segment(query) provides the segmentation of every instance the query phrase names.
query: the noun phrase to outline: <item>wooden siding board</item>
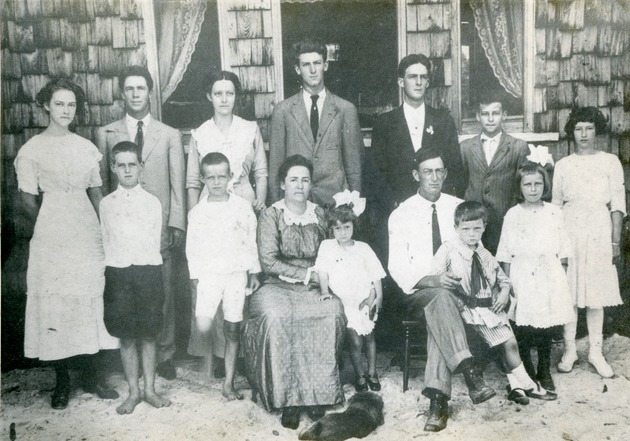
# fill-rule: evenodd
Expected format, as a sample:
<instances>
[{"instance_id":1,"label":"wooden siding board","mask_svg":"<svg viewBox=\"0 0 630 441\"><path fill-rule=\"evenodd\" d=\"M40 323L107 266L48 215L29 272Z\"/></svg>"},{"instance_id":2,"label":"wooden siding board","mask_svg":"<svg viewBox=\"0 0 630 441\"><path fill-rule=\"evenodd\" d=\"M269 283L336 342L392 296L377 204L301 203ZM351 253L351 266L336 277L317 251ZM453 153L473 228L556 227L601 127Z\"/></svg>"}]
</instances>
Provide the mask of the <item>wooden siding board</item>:
<instances>
[{"instance_id":1,"label":"wooden siding board","mask_svg":"<svg viewBox=\"0 0 630 441\"><path fill-rule=\"evenodd\" d=\"M547 29L546 38L546 54L548 58L567 58L571 56L572 36L571 32L566 32L556 28Z\"/></svg>"},{"instance_id":2,"label":"wooden siding board","mask_svg":"<svg viewBox=\"0 0 630 441\"><path fill-rule=\"evenodd\" d=\"M535 76L534 81L534 85L538 87L543 87L547 85L546 66L546 60L542 57L537 57L536 62Z\"/></svg>"},{"instance_id":3,"label":"wooden siding board","mask_svg":"<svg viewBox=\"0 0 630 441\"><path fill-rule=\"evenodd\" d=\"M2 78L2 101L6 105L10 105L11 103L26 102L30 102L29 98L26 95L23 90L22 83L19 79L6 79Z\"/></svg>"},{"instance_id":4,"label":"wooden siding board","mask_svg":"<svg viewBox=\"0 0 630 441\"><path fill-rule=\"evenodd\" d=\"M95 73L87 73L86 76L86 88L85 92L86 92L87 101L91 104L96 104L100 103L100 89L99 91L100 83L100 76Z\"/></svg>"},{"instance_id":5,"label":"wooden siding board","mask_svg":"<svg viewBox=\"0 0 630 441\"><path fill-rule=\"evenodd\" d=\"M546 44L547 36L547 30L543 28L537 28L535 31L535 38L536 54L538 55L543 54L547 54L547 42Z\"/></svg>"},{"instance_id":6,"label":"wooden siding board","mask_svg":"<svg viewBox=\"0 0 630 441\"><path fill-rule=\"evenodd\" d=\"M72 59L72 53L64 51L60 48L54 48L52 49L46 49L46 55L49 75L53 77L70 77L72 74L72 68L73 64Z\"/></svg>"},{"instance_id":7,"label":"wooden siding board","mask_svg":"<svg viewBox=\"0 0 630 441\"><path fill-rule=\"evenodd\" d=\"M81 35L81 31L82 26L80 23L72 22L66 19L61 19L60 22L61 44L61 48L66 51L76 51L80 49L82 45Z\"/></svg>"},{"instance_id":8,"label":"wooden siding board","mask_svg":"<svg viewBox=\"0 0 630 441\"><path fill-rule=\"evenodd\" d=\"M578 30L583 28L584 22L585 0L572 0L574 1L560 3L558 4L557 19L562 29L569 30Z\"/></svg>"},{"instance_id":9,"label":"wooden siding board","mask_svg":"<svg viewBox=\"0 0 630 441\"><path fill-rule=\"evenodd\" d=\"M625 89L624 85L624 81L620 80L614 80L608 85L607 96L608 100L606 105L612 106L616 106L621 105L624 101L624 93Z\"/></svg>"},{"instance_id":10,"label":"wooden siding board","mask_svg":"<svg viewBox=\"0 0 630 441\"><path fill-rule=\"evenodd\" d=\"M49 77L46 75L23 75L21 79L23 89L30 102L31 101L36 101L36 96L39 91L44 87L49 80Z\"/></svg>"},{"instance_id":11,"label":"wooden siding board","mask_svg":"<svg viewBox=\"0 0 630 441\"><path fill-rule=\"evenodd\" d=\"M140 45L139 28L139 20L124 20L125 48L136 48Z\"/></svg>"},{"instance_id":12,"label":"wooden siding board","mask_svg":"<svg viewBox=\"0 0 630 441\"><path fill-rule=\"evenodd\" d=\"M431 4L427 5L417 6L417 31L425 31L430 30L432 31L444 29L444 10L442 4Z\"/></svg>"},{"instance_id":13,"label":"wooden siding board","mask_svg":"<svg viewBox=\"0 0 630 441\"><path fill-rule=\"evenodd\" d=\"M113 17L112 20L112 46L114 49L125 48L126 46L126 29L125 22L119 17Z\"/></svg>"},{"instance_id":14,"label":"wooden siding board","mask_svg":"<svg viewBox=\"0 0 630 441\"><path fill-rule=\"evenodd\" d=\"M35 51L36 47L34 41L34 33L32 25L22 25L12 21L7 21L9 46L12 51L26 53Z\"/></svg>"},{"instance_id":15,"label":"wooden siding board","mask_svg":"<svg viewBox=\"0 0 630 441\"><path fill-rule=\"evenodd\" d=\"M569 81L563 81L559 83L557 89L558 96L557 97L558 101L558 105L563 108L572 107L573 103L573 83Z\"/></svg>"},{"instance_id":16,"label":"wooden siding board","mask_svg":"<svg viewBox=\"0 0 630 441\"><path fill-rule=\"evenodd\" d=\"M120 0L94 0L94 13L96 17L113 16L118 16L120 13Z\"/></svg>"},{"instance_id":17,"label":"wooden siding board","mask_svg":"<svg viewBox=\"0 0 630 441\"><path fill-rule=\"evenodd\" d=\"M598 26L587 26L582 30L574 32L572 36L572 53L588 53L593 52L597 44L598 40Z\"/></svg>"},{"instance_id":18,"label":"wooden siding board","mask_svg":"<svg viewBox=\"0 0 630 441\"><path fill-rule=\"evenodd\" d=\"M272 13L270 9L267 9L262 11L263 32L263 36L266 38L271 38L273 35L273 22Z\"/></svg>"},{"instance_id":19,"label":"wooden siding board","mask_svg":"<svg viewBox=\"0 0 630 441\"><path fill-rule=\"evenodd\" d=\"M536 0L536 25L543 28L547 26L551 23L555 23L556 9L556 4L547 0Z\"/></svg>"},{"instance_id":20,"label":"wooden siding board","mask_svg":"<svg viewBox=\"0 0 630 441\"><path fill-rule=\"evenodd\" d=\"M239 11L236 13L237 25L237 38L259 38L263 37L263 20L261 11L252 10L250 11Z\"/></svg>"},{"instance_id":21,"label":"wooden siding board","mask_svg":"<svg viewBox=\"0 0 630 441\"><path fill-rule=\"evenodd\" d=\"M533 110L534 113L541 113L547 111L546 104L547 101L546 96L546 87L536 87L532 90L534 91Z\"/></svg>"},{"instance_id":22,"label":"wooden siding board","mask_svg":"<svg viewBox=\"0 0 630 441\"><path fill-rule=\"evenodd\" d=\"M124 51L124 55L123 59L127 60L125 65L146 65L146 52L142 46L135 49L128 49Z\"/></svg>"},{"instance_id":23,"label":"wooden siding board","mask_svg":"<svg viewBox=\"0 0 630 441\"><path fill-rule=\"evenodd\" d=\"M42 0L26 0L25 2L27 10L27 16L32 19L33 18L37 18L42 16Z\"/></svg>"},{"instance_id":24,"label":"wooden siding board","mask_svg":"<svg viewBox=\"0 0 630 441\"><path fill-rule=\"evenodd\" d=\"M99 66L99 73L104 76L110 76L117 75L120 71L122 66L124 66L124 57L120 50L107 46L99 46L98 54Z\"/></svg>"},{"instance_id":25,"label":"wooden siding board","mask_svg":"<svg viewBox=\"0 0 630 441\"><path fill-rule=\"evenodd\" d=\"M35 46L39 48L52 48L60 46L62 42L61 35L60 19L56 18L48 18L37 21L33 23L33 37Z\"/></svg>"},{"instance_id":26,"label":"wooden siding board","mask_svg":"<svg viewBox=\"0 0 630 441\"><path fill-rule=\"evenodd\" d=\"M416 5L406 5L406 12L407 32L414 32L418 30L418 10Z\"/></svg>"},{"instance_id":27,"label":"wooden siding board","mask_svg":"<svg viewBox=\"0 0 630 441\"><path fill-rule=\"evenodd\" d=\"M435 32L431 33L430 58L449 58L451 52L450 35L450 31L444 31L442 32Z\"/></svg>"},{"instance_id":28,"label":"wooden siding board","mask_svg":"<svg viewBox=\"0 0 630 441\"><path fill-rule=\"evenodd\" d=\"M126 19L138 19L142 18L141 7L138 0L120 0L120 14L121 18Z\"/></svg>"},{"instance_id":29,"label":"wooden siding board","mask_svg":"<svg viewBox=\"0 0 630 441\"><path fill-rule=\"evenodd\" d=\"M237 11L228 11L226 15L227 17L227 26L225 31L226 35L229 39L234 39L238 38Z\"/></svg>"},{"instance_id":30,"label":"wooden siding board","mask_svg":"<svg viewBox=\"0 0 630 441\"><path fill-rule=\"evenodd\" d=\"M601 25L602 24L607 25L611 22L612 10L611 2L618 0L585 0L585 16L584 18L585 24Z\"/></svg>"},{"instance_id":31,"label":"wooden siding board","mask_svg":"<svg viewBox=\"0 0 630 441\"><path fill-rule=\"evenodd\" d=\"M92 19L88 11L86 0L69 0L68 11L69 11L66 15L67 18L72 21L79 22L88 21Z\"/></svg>"},{"instance_id":32,"label":"wooden siding board","mask_svg":"<svg viewBox=\"0 0 630 441\"><path fill-rule=\"evenodd\" d=\"M255 115L257 119L261 119L270 118L275 104L275 93L259 93L254 95L254 101Z\"/></svg>"},{"instance_id":33,"label":"wooden siding board","mask_svg":"<svg viewBox=\"0 0 630 441\"><path fill-rule=\"evenodd\" d=\"M94 33L95 43L99 45L112 45L112 17L96 17L94 24Z\"/></svg>"},{"instance_id":34,"label":"wooden siding board","mask_svg":"<svg viewBox=\"0 0 630 441\"><path fill-rule=\"evenodd\" d=\"M614 133L621 133L625 132L630 131L630 113L624 111L624 108L621 106L617 106L610 108L610 117L611 131Z\"/></svg>"},{"instance_id":35,"label":"wooden siding board","mask_svg":"<svg viewBox=\"0 0 630 441\"><path fill-rule=\"evenodd\" d=\"M12 52L7 48L2 48L2 79L7 78L20 79L22 75L20 58L20 54Z\"/></svg>"},{"instance_id":36,"label":"wooden siding board","mask_svg":"<svg viewBox=\"0 0 630 441\"><path fill-rule=\"evenodd\" d=\"M412 33L407 33L407 52L410 54L414 53L418 53L429 54L431 49L431 34L426 32L416 32Z\"/></svg>"},{"instance_id":37,"label":"wooden siding board","mask_svg":"<svg viewBox=\"0 0 630 441\"><path fill-rule=\"evenodd\" d=\"M545 64L546 80L546 86L557 86L559 82L559 60L546 60Z\"/></svg>"},{"instance_id":38,"label":"wooden siding board","mask_svg":"<svg viewBox=\"0 0 630 441\"><path fill-rule=\"evenodd\" d=\"M48 74L48 63L45 51L47 49L43 49L28 53L24 53L20 54L20 61L21 71L23 75L30 75L34 74L39 75L43 75Z\"/></svg>"},{"instance_id":39,"label":"wooden siding board","mask_svg":"<svg viewBox=\"0 0 630 441\"><path fill-rule=\"evenodd\" d=\"M87 51L87 73L99 73L99 46L95 45L89 45Z\"/></svg>"},{"instance_id":40,"label":"wooden siding board","mask_svg":"<svg viewBox=\"0 0 630 441\"><path fill-rule=\"evenodd\" d=\"M43 107L34 102L33 103L29 103L30 107L29 111L32 124L30 125L37 127L46 127L49 122L49 117L47 113Z\"/></svg>"}]
</instances>

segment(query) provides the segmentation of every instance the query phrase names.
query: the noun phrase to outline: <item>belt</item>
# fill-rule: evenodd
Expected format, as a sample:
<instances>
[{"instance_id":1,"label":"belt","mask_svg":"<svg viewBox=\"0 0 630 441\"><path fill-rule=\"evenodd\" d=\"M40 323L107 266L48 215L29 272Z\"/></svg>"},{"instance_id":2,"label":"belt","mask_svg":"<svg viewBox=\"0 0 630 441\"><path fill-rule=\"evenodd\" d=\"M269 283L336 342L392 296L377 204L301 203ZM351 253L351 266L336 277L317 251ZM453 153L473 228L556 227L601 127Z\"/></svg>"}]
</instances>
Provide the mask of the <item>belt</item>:
<instances>
[{"instance_id":1,"label":"belt","mask_svg":"<svg viewBox=\"0 0 630 441\"><path fill-rule=\"evenodd\" d=\"M482 298L472 297L466 294L460 286L458 288L452 291L456 296L462 300L467 307L472 308L480 307L484 308L488 308L492 307L493 301L491 297Z\"/></svg>"}]
</instances>

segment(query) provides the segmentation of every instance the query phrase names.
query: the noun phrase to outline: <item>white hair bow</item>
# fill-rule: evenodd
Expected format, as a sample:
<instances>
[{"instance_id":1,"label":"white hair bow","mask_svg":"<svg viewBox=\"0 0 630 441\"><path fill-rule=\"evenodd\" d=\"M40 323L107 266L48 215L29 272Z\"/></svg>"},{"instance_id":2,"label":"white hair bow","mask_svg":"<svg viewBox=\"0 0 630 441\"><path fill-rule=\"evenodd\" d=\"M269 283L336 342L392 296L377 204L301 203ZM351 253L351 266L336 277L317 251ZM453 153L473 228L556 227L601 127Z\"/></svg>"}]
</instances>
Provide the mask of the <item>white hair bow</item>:
<instances>
[{"instance_id":1,"label":"white hair bow","mask_svg":"<svg viewBox=\"0 0 630 441\"><path fill-rule=\"evenodd\" d=\"M360 193L357 191L350 191L346 189L342 192L335 194L333 197L336 203L336 207L343 205L351 205L353 213L358 217L364 212L366 205L366 199L360 197Z\"/></svg>"},{"instance_id":2,"label":"white hair bow","mask_svg":"<svg viewBox=\"0 0 630 441\"><path fill-rule=\"evenodd\" d=\"M532 144L527 144L530 150L530 154L526 157L529 161L540 164L543 168L546 164L554 165L553 157L549 152L547 146L540 145L536 146Z\"/></svg>"}]
</instances>

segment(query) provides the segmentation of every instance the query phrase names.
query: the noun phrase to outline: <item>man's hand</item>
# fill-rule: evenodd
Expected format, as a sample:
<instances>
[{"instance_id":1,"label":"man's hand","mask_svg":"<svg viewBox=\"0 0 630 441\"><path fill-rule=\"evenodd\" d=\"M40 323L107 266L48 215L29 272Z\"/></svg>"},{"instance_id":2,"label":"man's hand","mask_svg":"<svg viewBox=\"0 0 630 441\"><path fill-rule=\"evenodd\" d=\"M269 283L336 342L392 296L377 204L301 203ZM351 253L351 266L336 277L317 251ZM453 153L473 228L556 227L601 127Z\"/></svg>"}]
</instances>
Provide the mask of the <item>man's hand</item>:
<instances>
[{"instance_id":1,"label":"man's hand","mask_svg":"<svg viewBox=\"0 0 630 441\"><path fill-rule=\"evenodd\" d=\"M252 293L256 292L260 287L262 285L258 273L253 273L255 274L249 274L248 279L248 283L247 287L250 291Z\"/></svg>"},{"instance_id":2,"label":"man's hand","mask_svg":"<svg viewBox=\"0 0 630 441\"><path fill-rule=\"evenodd\" d=\"M266 207L264 201L260 201L256 199L252 202L252 206L256 214L258 214L263 211Z\"/></svg>"},{"instance_id":3,"label":"man's hand","mask_svg":"<svg viewBox=\"0 0 630 441\"><path fill-rule=\"evenodd\" d=\"M171 227L168 228L169 234L170 244L169 248L180 248L183 244L184 242L185 232L177 228Z\"/></svg>"},{"instance_id":4,"label":"man's hand","mask_svg":"<svg viewBox=\"0 0 630 441\"><path fill-rule=\"evenodd\" d=\"M461 277L456 276L455 274L450 271L446 271L446 272L439 274L439 282L441 287L448 289L456 289L460 285Z\"/></svg>"}]
</instances>

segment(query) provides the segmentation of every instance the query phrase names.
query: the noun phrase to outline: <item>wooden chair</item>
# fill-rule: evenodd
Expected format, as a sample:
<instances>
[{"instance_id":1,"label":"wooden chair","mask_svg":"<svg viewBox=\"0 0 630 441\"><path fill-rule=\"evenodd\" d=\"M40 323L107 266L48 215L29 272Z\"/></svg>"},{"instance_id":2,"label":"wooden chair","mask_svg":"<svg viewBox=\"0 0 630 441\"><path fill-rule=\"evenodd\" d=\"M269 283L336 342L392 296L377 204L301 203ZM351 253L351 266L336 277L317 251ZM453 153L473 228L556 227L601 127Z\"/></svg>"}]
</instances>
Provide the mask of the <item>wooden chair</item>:
<instances>
[{"instance_id":1,"label":"wooden chair","mask_svg":"<svg viewBox=\"0 0 630 441\"><path fill-rule=\"evenodd\" d=\"M403 378L403 393L408 390L409 370L411 359L418 359L422 360L426 359L426 327L424 320L402 320L404 343L403 366L402 364Z\"/></svg>"}]
</instances>

